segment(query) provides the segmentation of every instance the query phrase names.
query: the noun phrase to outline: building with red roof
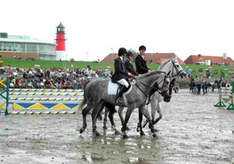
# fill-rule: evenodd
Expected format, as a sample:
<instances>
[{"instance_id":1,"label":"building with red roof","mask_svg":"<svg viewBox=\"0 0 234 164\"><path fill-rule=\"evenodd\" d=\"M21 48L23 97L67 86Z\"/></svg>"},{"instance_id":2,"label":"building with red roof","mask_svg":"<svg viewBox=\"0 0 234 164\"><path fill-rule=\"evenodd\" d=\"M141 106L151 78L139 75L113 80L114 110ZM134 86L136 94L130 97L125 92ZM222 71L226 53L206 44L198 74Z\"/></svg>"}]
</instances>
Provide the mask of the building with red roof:
<instances>
[{"instance_id":1,"label":"building with red roof","mask_svg":"<svg viewBox=\"0 0 234 164\"><path fill-rule=\"evenodd\" d=\"M234 65L234 61L229 57L215 56L204 56L200 54L196 55L191 55L183 62L186 64L198 64L215 65Z\"/></svg>"},{"instance_id":2,"label":"building with red roof","mask_svg":"<svg viewBox=\"0 0 234 164\"><path fill-rule=\"evenodd\" d=\"M175 53L146 53L145 55L145 59L147 63L151 63L160 64L167 60L171 58L177 58L177 59L179 63L180 64L184 64L184 62L178 57L177 57ZM112 53L110 54L103 59L102 62L113 62L116 57L117 59L117 53Z\"/></svg>"}]
</instances>

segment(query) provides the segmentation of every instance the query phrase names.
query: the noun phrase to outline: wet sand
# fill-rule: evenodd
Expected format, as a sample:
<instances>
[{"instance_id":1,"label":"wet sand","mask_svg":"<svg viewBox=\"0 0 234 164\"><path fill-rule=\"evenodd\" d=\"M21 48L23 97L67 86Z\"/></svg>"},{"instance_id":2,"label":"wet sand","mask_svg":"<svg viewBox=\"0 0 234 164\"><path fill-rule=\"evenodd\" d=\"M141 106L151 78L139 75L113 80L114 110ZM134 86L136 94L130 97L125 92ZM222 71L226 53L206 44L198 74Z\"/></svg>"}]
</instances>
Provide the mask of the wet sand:
<instances>
[{"instance_id":1,"label":"wet sand","mask_svg":"<svg viewBox=\"0 0 234 164\"><path fill-rule=\"evenodd\" d=\"M145 164L153 164L157 163L166 164L234 164L234 110L230 111L213 107L218 102L218 94L212 94L198 96L190 94L187 90L180 90L179 94L174 94L170 103L161 103L163 116L162 120L155 126L158 131L156 138L152 137L149 128L144 128L146 136L141 136L136 131L136 127L138 120L138 111L135 110L128 124L131 129L128 133L129 138L123 140L121 135L116 135L112 130L108 121L108 128L105 132L102 128L102 121L98 121L98 131L103 135L97 138L92 136L91 118L88 114L88 127L84 133L80 135L79 130L82 125L82 118L80 114L72 115L24 115L8 116L0 115L0 163L8 164L21 163L27 164L34 163L42 164L51 163L71 164L75 163L82 164L90 163L105 164L126 163ZM119 130L120 128L120 121L116 113L115 118Z\"/></svg>"}]
</instances>

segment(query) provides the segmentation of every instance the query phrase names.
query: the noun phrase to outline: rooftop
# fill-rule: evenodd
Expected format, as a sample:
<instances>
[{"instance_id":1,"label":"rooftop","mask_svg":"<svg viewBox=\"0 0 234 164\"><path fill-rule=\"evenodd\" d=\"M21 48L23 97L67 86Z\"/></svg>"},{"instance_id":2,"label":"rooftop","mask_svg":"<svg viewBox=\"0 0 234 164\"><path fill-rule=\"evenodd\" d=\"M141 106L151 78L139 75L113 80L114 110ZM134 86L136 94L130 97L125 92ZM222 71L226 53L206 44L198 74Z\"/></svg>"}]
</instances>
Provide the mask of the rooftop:
<instances>
[{"instance_id":1,"label":"rooftop","mask_svg":"<svg viewBox=\"0 0 234 164\"><path fill-rule=\"evenodd\" d=\"M16 42L31 43L41 43L46 44L44 43L48 44L52 44L55 45L55 43L51 43L53 42L39 40L39 39L24 35L8 35L8 38L0 38L0 42Z\"/></svg>"}]
</instances>

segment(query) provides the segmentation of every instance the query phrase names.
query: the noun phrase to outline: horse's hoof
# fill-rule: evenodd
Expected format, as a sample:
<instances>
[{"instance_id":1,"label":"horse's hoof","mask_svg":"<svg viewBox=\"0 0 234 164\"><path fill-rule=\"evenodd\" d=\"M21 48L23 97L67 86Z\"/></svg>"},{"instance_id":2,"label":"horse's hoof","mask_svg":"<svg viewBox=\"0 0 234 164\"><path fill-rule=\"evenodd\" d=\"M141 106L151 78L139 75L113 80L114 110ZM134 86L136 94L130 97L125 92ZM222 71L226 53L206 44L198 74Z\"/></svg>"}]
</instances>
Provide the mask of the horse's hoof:
<instances>
[{"instance_id":1,"label":"horse's hoof","mask_svg":"<svg viewBox=\"0 0 234 164\"><path fill-rule=\"evenodd\" d=\"M129 138L128 137L128 135L127 134L123 134L123 139Z\"/></svg>"},{"instance_id":2,"label":"horse's hoof","mask_svg":"<svg viewBox=\"0 0 234 164\"><path fill-rule=\"evenodd\" d=\"M144 136L145 134L142 130L140 133L141 136Z\"/></svg>"},{"instance_id":3,"label":"horse's hoof","mask_svg":"<svg viewBox=\"0 0 234 164\"><path fill-rule=\"evenodd\" d=\"M154 133L152 136L155 138L158 136Z\"/></svg>"},{"instance_id":4,"label":"horse's hoof","mask_svg":"<svg viewBox=\"0 0 234 164\"><path fill-rule=\"evenodd\" d=\"M158 130L157 129L153 129L150 131L154 132L158 132Z\"/></svg>"},{"instance_id":5,"label":"horse's hoof","mask_svg":"<svg viewBox=\"0 0 234 164\"><path fill-rule=\"evenodd\" d=\"M84 131L84 129L82 127L80 130L80 133L83 133Z\"/></svg>"},{"instance_id":6,"label":"horse's hoof","mask_svg":"<svg viewBox=\"0 0 234 164\"><path fill-rule=\"evenodd\" d=\"M95 136L97 136L98 137L102 135L98 132L96 131L94 132Z\"/></svg>"},{"instance_id":7,"label":"horse's hoof","mask_svg":"<svg viewBox=\"0 0 234 164\"><path fill-rule=\"evenodd\" d=\"M115 131L115 135L120 135L122 133L120 131L116 130Z\"/></svg>"},{"instance_id":8,"label":"horse's hoof","mask_svg":"<svg viewBox=\"0 0 234 164\"><path fill-rule=\"evenodd\" d=\"M140 131L140 127L137 127L136 130L138 133Z\"/></svg>"},{"instance_id":9,"label":"horse's hoof","mask_svg":"<svg viewBox=\"0 0 234 164\"><path fill-rule=\"evenodd\" d=\"M154 132L158 132L158 130L157 129L153 129Z\"/></svg>"}]
</instances>

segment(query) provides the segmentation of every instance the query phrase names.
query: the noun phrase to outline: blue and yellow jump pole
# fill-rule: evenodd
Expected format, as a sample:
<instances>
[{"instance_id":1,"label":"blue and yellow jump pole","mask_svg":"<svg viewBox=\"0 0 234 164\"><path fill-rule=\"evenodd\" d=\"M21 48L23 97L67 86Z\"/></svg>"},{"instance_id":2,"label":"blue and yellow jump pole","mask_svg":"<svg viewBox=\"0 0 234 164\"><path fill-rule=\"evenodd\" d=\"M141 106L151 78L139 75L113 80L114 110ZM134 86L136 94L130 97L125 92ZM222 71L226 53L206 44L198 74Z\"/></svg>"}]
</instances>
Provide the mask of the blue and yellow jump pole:
<instances>
[{"instance_id":1,"label":"blue and yellow jump pole","mask_svg":"<svg viewBox=\"0 0 234 164\"><path fill-rule=\"evenodd\" d=\"M1 89L0 96L2 99L3 97L3 103L0 104L0 113L2 113L2 110L5 114L6 115L10 114L8 113L9 97L9 78L7 77L3 77L3 79L1 79L0 84L1 87L2 85L3 89L2 91Z\"/></svg>"}]
</instances>

